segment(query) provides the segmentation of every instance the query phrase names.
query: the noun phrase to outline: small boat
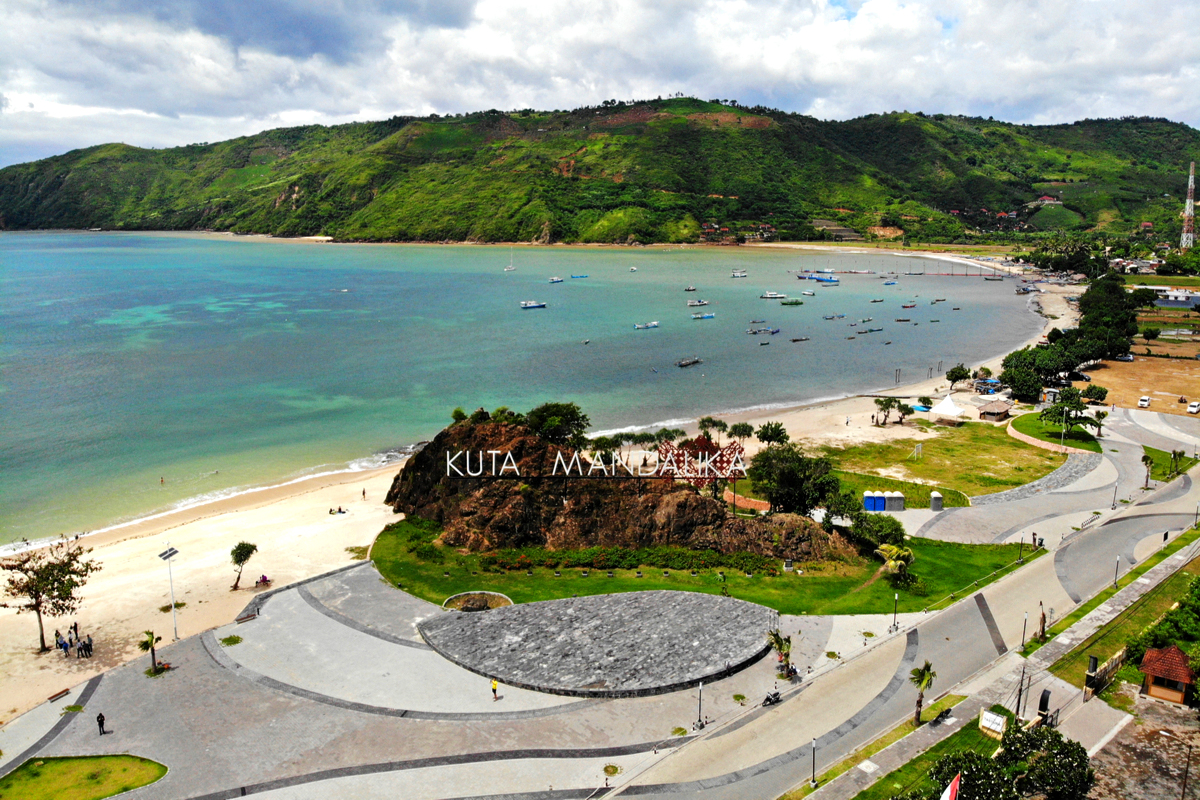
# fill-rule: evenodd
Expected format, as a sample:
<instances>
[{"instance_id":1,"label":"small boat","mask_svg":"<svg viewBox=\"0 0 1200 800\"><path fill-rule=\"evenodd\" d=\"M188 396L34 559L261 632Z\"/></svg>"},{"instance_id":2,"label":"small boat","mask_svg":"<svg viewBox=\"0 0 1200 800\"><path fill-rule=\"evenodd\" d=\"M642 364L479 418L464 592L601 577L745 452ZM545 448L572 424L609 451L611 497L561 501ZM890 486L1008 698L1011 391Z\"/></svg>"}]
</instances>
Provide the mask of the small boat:
<instances>
[{"instance_id":1,"label":"small boat","mask_svg":"<svg viewBox=\"0 0 1200 800\"><path fill-rule=\"evenodd\" d=\"M635 266L631 266L629 270L631 272L637 272L637 267Z\"/></svg>"},{"instance_id":2,"label":"small boat","mask_svg":"<svg viewBox=\"0 0 1200 800\"><path fill-rule=\"evenodd\" d=\"M715 313L710 312L708 313L695 313L690 316L694 320L715 319Z\"/></svg>"},{"instance_id":3,"label":"small boat","mask_svg":"<svg viewBox=\"0 0 1200 800\"><path fill-rule=\"evenodd\" d=\"M652 321L642 324L635 324L634 328L638 330L651 329L659 327L659 321Z\"/></svg>"},{"instance_id":4,"label":"small boat","mask_svg":"<svg viewBox=\"0 0 1200 800\"><path fill-rule=\"evenodd\" d=\"M845 338L848 340L852 340L856 338L856 337L852 335Z\"/></svg>"},{"instance_id":5,"label":"small boat","mask_svg":"<svg viewBox=\"0 0 1200 800\"><path fill-rule=\"evenodd\" d=\"M936 298L933 302L935 303L944 302L947 300L944 298Z\"/></svg>"},{"instance_id":6,"label":"small boat","mask_svg":"<svg viewBox=\"0 0 1200 800\"><path fill-rule=\"evenodd\" d=\"M544 302L529 300L520 302L520 308L525 309L547 308L547 304Z\"/></svg>"},{"instance_id":7,"label":"small boat","mask_svg":"<svg viewBox=\"0 0 1200 800\"><path fill-rule=\"evenodd\" d=\"M896 285L897 281L886 281L883 285L885 286Z\"/></svg>"},{"instance_id":8,"label":"small boat","mask_svg":"<svg viewBox=\"0 0 1200 800\"><path fill-rule=\"evenodd\" d=\"M683 291L688 292L693 292L697 291L696 287L690 285Z\"/></svg>"},{"instance_id":9,"label":"small boat","mask_svg":"<svg viewBox=\"0 0 1200 800\"><path fill-rule=\"evenodd\" d=\"M746 270L742 269L734 269L731 274L730 278L747 278L748 276Z\"/></svg>"},{"instance_id":10,"label":"small boat","mask_svg":"<svg viewBox=\"0 0 1200 800\"><path fill-rule=\"evenodd\" d=\"M761 324L766 322L766 320L762 319L754 319L750 321L750 324Z\"/></svg>"},{"instance_id":11,"label":"small boat","mask_svg":"<svg viewBox=\"0 0 1200 800\"><path fill-rule=\"evenodd\" d=\"M758 343L761 346L765 346L770 344L770 342L768 341L763 341Z\"/></svg>"},{"instance_id":12,"label":"small boat","mask_svg":"<svg viewBox=\"0 0 1200 800\"><path fill-rule=\"evenodd\" d=\"M916 304L914 303L911 303L907 304L902 304L902 308L908 309L913 308L915 308Z\"/></svg>"},{"instance_id":13,"label":"small boat","mask_svg":"<svg viewBox=\"0 0 1200 800\"><path fill-rule=\"evenodd\" d=\"M958 307L954 307L953 306L952 311L959 311L962 310Z\"/></svg>"},{"instance_id":14,"label":"small boat","mask_svg":"<svg viewBox=\"0 0 1200 800\"><path fill-rule=\"evenodd\" d=\"M590 343L590 339L586 339L581 341L582 344L586 345Z\"/></svg>"},{"instance_id":15,"label":"small boat","mask_svg":"<svg viewBox=\"0 0 1200 800\"><path fill-rule=\"evenodd\" d=\"M810 290L805 290L800 293L805 296L815 296L815 292L814 292Z\"/></svg>"},{"instance_id":16,"label":"small boat","mask_svg":"<svg viewBox=\"0 0 1200 800\"><path fill-rule=\"evenodd\" d=\"M675 363L677 367L684 368L703 363L703 361L697 357L690 357L692 358L687 358Z\"/></svg>"},{"instance_id":17,"label":"small boat","mask_svg":"<svg viewBox=\"0 0 1200 800\"><path fill-rule=\"evenodd\" d=\"M1003 281L1005 277L1001 276L985 276L984 279L986 281Z\"/></svg>"},{"instance_id":18,"label":"small boat","mask_svg":"<svg viewBox=\"0 0 1200 800\"><path fill-rule=\"evenodd\" d=\"M871 328L867 329L867 332L870 333L876 332L880 332L884 329L880 327L876 328Z\"/></svg>"},{"instance_id":19,"label":"small boat","mask_svg":"<svg viewBox=\"0 0 1200 800\"><path fill-rule=\"evenodd\" d=\"M514 271L517 269L513 264L513 259L512 250L510 247L510 264L506 267L504 269L505 272Z\"/></svg>"},{"instance_id":20,"label":"small boat","mask_svg":"<svg viewBox=\"0 0 1200 800\"><path fill-rule=\"evenodd\" d=\"M790 339L791 342L796 343L800 342L809 341L811 337L799 337Z\"/></svg>"},{"instance_id":21,"label":"small boat","mask_svg":"<svg viewBox=\"0 0 1200 800\"><path fill-rule=\"evenodd\" d=\"M576 275L572 274L574 275L569 276L573 279L576 279L587 278L590 276L586 274Z\"/></svg>"},{"instance_id":22,"label":"small boat","mask_svg":"<svg viewBox=\"0 0 1200 800\"><path fill-rule=\"evenodd\" d=\"M835 315L826 315L822 317L825 320L831 320L835 319Z\"/></svg>"},{"instance_id":23,"label":"small boat","mask_svg":"<svg viewBox=\"0 0 1200 800\"><path fill-rule=\"evenodd\" d=\"M804 301L797 299L782 300L780 304L782 306L799 306L804 304Z\"/></svg>"},{"instance_id":24,"label":"small boat","mask_svg":"<svg viewBox=\"0 0 1200 800\"><path fill-rule=\"evenodd\" d=\"M564 282L562 278L557 276L549 278L549 284L555 284Z\"/></svg>"},{"instance_id":25,"label":"small boat","mask_svg":"<svg viewBox=\"0 0 1200 800\"><path fill-rule=\"evenodd\" d=\"M937 323L941 321L938 319L933 319L928 322L933 323Z\"/></svg>"},{"instance_id":26,"label":"small boat","mask_svg":"<svg viewBox=\"0 0 1200 800\"><path fill-rule=\"evenodd\" d=\"M909 318L896 318L895 321L898 322L909 322L912 320Z\"/></svg>"},{"instance_id":27,"label":"small boat","mask_svg":"<svg viewBox=\"0 0 1200 800\"><path fill-rule=\"evenodd\" d=\"M707 306L709 303L709 301L701 299L702 300L690 300L686 303L688 307L698 307Z\"/></svg>"},{"instance_id":28,"label":"small boat","mask_svg":"<svg viewBox=\"0 0 1200 800\"><path fill-rule=\"evenodd\" d=\"M884 343L885 346L888 345L892 344L892 340L891 342L890 340L885 342Z\"/></svg>"},{"instance_id":29,"label":"small boat","mask_svg":"<svg viewBox=\"0 0 1200 800\"><path fill-rule=\"evenodd\" d=\"M842 313L844 314L837 314L836 313L835 318L840 319L846 318L846 314Z\"/></svg>"},{"instance_id":30,"label":"small boat","mask_svg":"<svg viewBox=\"0 0 1200 800\"><path fill-rule=\"evenodd\" d=\"M767 291L760 295L760 299L787 299L788 295L779 293L772 291Z\"/></svg>"},{"instance_id":31,"label":"small boat","mask_svg":"<svg viewBox=\"0 0 1200 800\"><path fill-rule=\"evenodd\" d=\"M510 265L510 266L505 267L503 271L507 272L516 270L515 266Z\"/></svg>"},{"instance_id":32,"label":"small boat","mask_svg":"<svg viewBox=\"0 0 1200 800\"><path fill-rule=\"evenodd\" d=\"M879 299L873 299L869 301L872 303L880 303L885 301L881 298Z\"/></svg>"},{"instance_id":33,"label":"small boat","mask_svg":"<svg viewBox=\"0 0 1200 800\"><path fill-rule=\"evenodd\" d=\"M873 321L873 318L869 317L858 320L861 323L865 323Z\"/></svg>"},{"instance_id":34,"label":"small boat","mask_svg":"<svg viewBox=\"0 0 1200 800\"><path fill-rule=\"evenodd\" d=\"M781 329L777 328L764 327L766 328L753 328L747 329L746 333L752 335L759 335L763 334L774 335L779 333Z\"/></svg>"}]
</instances>

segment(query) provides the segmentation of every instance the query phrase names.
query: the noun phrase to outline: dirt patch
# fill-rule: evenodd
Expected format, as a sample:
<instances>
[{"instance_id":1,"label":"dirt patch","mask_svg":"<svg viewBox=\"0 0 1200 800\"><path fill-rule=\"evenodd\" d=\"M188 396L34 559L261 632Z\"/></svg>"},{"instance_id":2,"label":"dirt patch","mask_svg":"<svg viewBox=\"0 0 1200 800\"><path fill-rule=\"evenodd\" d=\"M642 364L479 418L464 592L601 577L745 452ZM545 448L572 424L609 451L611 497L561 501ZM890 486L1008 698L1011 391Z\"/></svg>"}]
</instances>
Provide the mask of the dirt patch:
<instances>
[{"instance_id":1,"label":"dirt patch","mask_svg":"<svg viewBox=\"0 0 1200 800\"><path fill-rule=\"evenodd\" d=\"M1194 743L1200 730L1195 711L1140 697L1136 700L1135 719L1124 727L1117 736L1092 758L1091 763L1096 773L1095 785L1088 796L1094 800L1158 800L1180 796L1187 748L1180 740ZM1194 782L1191 775L1188 784L1187 798L1200 798L1200 782ZM1174 739L1160 734L1164 729L1179 739ZM1135 692L1137 687L1126 686L1124 692Z\"/></svg>"},{"instance_id":2,"label":"dirt patch","mask_svg":"<svg viewBox=\"0 0 1200 800\"><path fill-rule=\"evenodd\" d=\"M687 115L687 119L695 123L712 127L739 127L761 129L770 127L773 123L770 118L748 114L740 114L728 112L720 113L698 113Z\"/></svg>"},{"instance_id":3,"label":"dirt patch","mask_svg":"<svg viewBox=\"0 0 1200 800\"><path fill-rule=\"evenodd\" d=\"M895 227L871 226L867 228L867 232L883 239L891 239L901 237L904 233L903 229Z\"/></svg>"},{"instance_id":4,"label":"dirt patch","mask_svg":"<svg viewBox=\"0 0 1200 800\"><path fill-rule=\"evenodd\" d=\"M466 611L474 611L497 608L512 605L511 600L499 594L488 592L476 592L457 596L447 601L445 608Z\"/></svg>"},{"instance_id":5,"label":"dirt patch","mask_svg":"<svg viewBox=\"0 0 1200 800\"><path fill-rule=\"evenodd\" d=\"M1135 355L1135 362L1108 361L1088 372L1093 382L1110 389L1105 403L1127 408L1136 408L1139 397L1148 396L1152 398L1151 410L1156 412L1186 415L1186 404L1177 402L1179 397L1186 397L1189 402L1200 398L1200 360L1155 358ZM1088 383L1078 382L1074 386L1083 389Z\"/></svg>"}]
</instances>

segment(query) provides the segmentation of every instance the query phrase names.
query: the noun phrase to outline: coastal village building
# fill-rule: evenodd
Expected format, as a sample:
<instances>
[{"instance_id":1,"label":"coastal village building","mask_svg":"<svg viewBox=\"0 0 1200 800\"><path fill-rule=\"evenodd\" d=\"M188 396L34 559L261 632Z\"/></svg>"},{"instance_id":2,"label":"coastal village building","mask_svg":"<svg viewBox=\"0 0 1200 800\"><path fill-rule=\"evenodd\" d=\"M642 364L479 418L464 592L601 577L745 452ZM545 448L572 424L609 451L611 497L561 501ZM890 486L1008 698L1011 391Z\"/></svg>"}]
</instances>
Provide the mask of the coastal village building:
<instances>
[{"instance_id":1,"label":"coastal village building","mask_svg":"<svg viewBox=\"0 0 1200 800\"><path fill-rule=\"evenodd\" d=\"M999 422L1008 418L1013 404L1001 400L995 400L979 408L980 420L984 421Z\"/></svg>"},{"instance_id":2,"label":"coastal village building","mask_svg":"<svg viewBox=\"0 0 1200 800\"><path fill-rule=\"evenodd\" d=\"M1184 705L1188 688L1195 684L1195 675L1189 667L1187 655L1177 646L1171 645L1165 648L1147 650L1142 660L1140 670L1144 675L1143 690L1148 696Z\"/></svg>"}]
</instances>

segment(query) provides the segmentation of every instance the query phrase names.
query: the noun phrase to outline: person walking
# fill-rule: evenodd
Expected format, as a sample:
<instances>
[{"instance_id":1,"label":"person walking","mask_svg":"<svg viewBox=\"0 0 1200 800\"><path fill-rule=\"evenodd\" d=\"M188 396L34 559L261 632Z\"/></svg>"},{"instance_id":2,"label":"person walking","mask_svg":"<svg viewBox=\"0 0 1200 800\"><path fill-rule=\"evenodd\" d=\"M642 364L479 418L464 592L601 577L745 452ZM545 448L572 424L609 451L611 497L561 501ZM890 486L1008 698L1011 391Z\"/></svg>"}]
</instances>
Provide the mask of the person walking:
<instances>
[{"instance_id":1,"label":"person walking","mask_svg":"<svg viewBox=\"0 0 1200 800\"><path fill-rule=\"evenodd\" d=\"M105 729L105 717L102 712L97 715L97 721L99 729L99 735L103 736L106 732Z\"/></svg>"},{"instance_id":2,"label":"person walking","mask_svg":"<svg viewBox=\"0 0 1200 800\"><path fill-rule=\"evenodd\" d=\"M73 630L75 639L79 641L79 628L77 620L72 623Z\"/></svg>"},{"instance_id":3,"label":"person walking","mask_svg":"<svg viewBox=\"0 0 1200 800\"><path fill-rule=\"evenodd\" d=\"M366 494L365 487L362 491L362 499L365 500L366 498Z\"/></svg>"},{"instance_id":4,"label":"person walking","mask_svg":"<svg viewBox=\"0 0 1200 800\"><path fill-rule=\"evenodd\" d=\"M493 696L493 701L498 701L498 682L495 678L491 682L491 689Z\"/></svg>"}]
</instances>

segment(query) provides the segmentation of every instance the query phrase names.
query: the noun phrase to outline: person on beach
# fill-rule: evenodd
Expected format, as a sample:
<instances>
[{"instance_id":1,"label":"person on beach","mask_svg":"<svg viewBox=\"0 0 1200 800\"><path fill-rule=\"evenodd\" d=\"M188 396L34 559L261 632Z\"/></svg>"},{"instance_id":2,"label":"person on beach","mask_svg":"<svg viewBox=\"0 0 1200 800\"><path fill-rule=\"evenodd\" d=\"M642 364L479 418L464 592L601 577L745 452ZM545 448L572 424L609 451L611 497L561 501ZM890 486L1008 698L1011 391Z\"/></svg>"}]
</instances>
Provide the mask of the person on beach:
<instances>
[{"instance_id":1,"label":"person on beach","mask_svg":"<svg viewBox=\"0 0 1200 800\"><path fill-rule=\"evenodd\" d=\"M362 499L365 500L366 498L366 493L365 488L363 488L362 493Z\"/></svg>"},{"instance_id":2,"label":"person on beach","mask_svg":"<svg viewBox=\"0 0 1200 800\"><path fill-rule=\"evenodd\" d=\"M498 701L498 682L495 678L491 682L491 689L493 696L493 701Z\"/></svg>"},{"instance_id":3,"label":"person on beach","mask_svg":"<svg viewBox=\"0 0 1200 800\"><path fill-rule=\"evenodd\" d=\"M79 639L79 628L77 620L72 623L74 635L77 640Z\"/></svg>"},{"instance_id":4,"label":"person on beach","mask_svg":"<svg viewBox=\"0 0 1200 800\"><path fill-rule=\"evenodd\" d=\"M106 731L105 730L105 718L102 712L97 715L97 721L99 729L99 735L104 735Z\"/></svg>"},{"instance_id":5,"label":"person on beach","mask_svg":"<svg viewBox=\"0 0 1200 800\"><path fill-rule=\"evenodd\" d=\"M86 657L91 658L93 654L93 640L91 635L89 634L86 641Z\"/></svg>"},{"instance_id":6,"label":"person on beach","mask_svg":"<svg viewBox=\"0 0 1200 800\"><path fill-rule=\"evenodd\" d=\"M165 485L165 479L162 477L160 477L160 485Z\"/></svg>"}]
</instances>

